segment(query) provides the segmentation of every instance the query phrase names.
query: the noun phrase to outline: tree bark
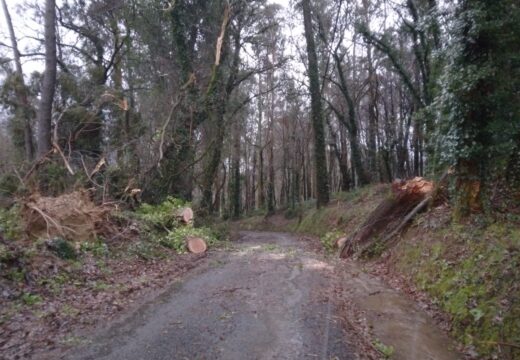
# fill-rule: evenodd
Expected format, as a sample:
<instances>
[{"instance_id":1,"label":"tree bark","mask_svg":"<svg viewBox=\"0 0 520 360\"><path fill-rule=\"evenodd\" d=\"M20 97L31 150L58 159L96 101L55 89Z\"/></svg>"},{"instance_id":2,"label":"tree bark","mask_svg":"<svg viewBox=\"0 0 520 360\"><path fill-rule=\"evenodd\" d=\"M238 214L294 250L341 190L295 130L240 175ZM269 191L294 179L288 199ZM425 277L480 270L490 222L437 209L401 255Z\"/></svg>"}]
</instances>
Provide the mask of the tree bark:
<instances>
[{"instance_id":1,"label":"tree bark","mask_svg":"<svg viewBox=\"0 0 520 360\"><path fill-rule=\"evenodd\" d=\"M307 45L308 69L308 75L310 84L311 102L311 114L314 133L314 157L316 173L317 208L327 205L329 201L329 185L327 173L327 168L325 148L325 133L324 129L320 87L318 64L313 30L312 25L310 0L302 0L305 36Z\"/></svg>"},{"instance_id":2,"label":"tree bark","mask_svg":"<svg viewBox=\"0 0 520 360\"><path fill-rule=\"evenodd\" d=\"M370 183L369 177L363 164L361 151L359 146L358 129L356 121L356 110L354 102L350 94L344 72L341 66L341 60L338 54L336 52L333 56L335 61L340 83L340 89L347 103L348 109L348 119L334 107L331 107L338 117L339 120L344 124L348 131L352 160L357 177L359 185L363 186Z\"/></svg>"},{"instance_id":3,"label":"tree bark","mask_svg":"<svg viewBox=\"0 0 520 360\"><path fill-rule=\"evenodd\" d=\"M56 19L55 0L46 0L45 7L44 27L45 39L45 70L43 80L40 106L38 112L38 156L42 158L51 148L51 136L52 108L55 92L57 59L56 48L56 31L55 25Z\"/></svg>"}]
</instances>

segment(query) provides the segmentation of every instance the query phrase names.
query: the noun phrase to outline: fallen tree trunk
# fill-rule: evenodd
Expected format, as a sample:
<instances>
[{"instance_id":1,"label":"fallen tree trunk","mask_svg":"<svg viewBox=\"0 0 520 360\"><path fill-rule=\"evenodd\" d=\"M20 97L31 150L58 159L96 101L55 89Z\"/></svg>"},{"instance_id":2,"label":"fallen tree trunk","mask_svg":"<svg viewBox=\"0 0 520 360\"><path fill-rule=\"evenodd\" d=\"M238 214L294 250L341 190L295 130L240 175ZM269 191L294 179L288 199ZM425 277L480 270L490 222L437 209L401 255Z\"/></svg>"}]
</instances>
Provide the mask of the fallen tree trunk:
<instances>
[{"instance_id":1,"label":"fallen tree trunk","mask_svg":"<svg viewBox=\"0 0 520 360\"><path fill-rule=\"evenodd\" d=\"M434 188L433 183L422 178L417 177L408 181L401 181L392 183L392 197L386 199L371 213L363 224L348 240L344 242L340 250L340 257L345 258L364 251L374 244L378 236L383 233L388 233L392 236L387 236L383 242L397 233L402 230L407 223L420 211L425 208L428 203Z\"/></svg>"}]
</instances>

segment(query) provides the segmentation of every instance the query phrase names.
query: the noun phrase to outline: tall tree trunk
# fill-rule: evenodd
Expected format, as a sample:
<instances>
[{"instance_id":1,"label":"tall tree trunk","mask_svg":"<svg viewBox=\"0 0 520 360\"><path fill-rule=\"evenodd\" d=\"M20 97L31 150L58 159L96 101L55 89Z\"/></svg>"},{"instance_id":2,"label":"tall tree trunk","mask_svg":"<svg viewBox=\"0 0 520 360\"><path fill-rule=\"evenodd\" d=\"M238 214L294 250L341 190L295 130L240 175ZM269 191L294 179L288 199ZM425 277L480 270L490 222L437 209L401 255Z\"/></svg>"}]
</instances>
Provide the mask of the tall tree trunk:
<instances>
[{"instance_id":1,"label":"tall tree trunk","mask_svg":"<svg viewBox=\"0 0 520 360\"><path fill-rule=\"evenodd\" d=\"M310 84L311 102L311 114L314 133L314 156L316 175L317 207L327 205L329 201L329 184L327 174L327 166L325 148L325 136L321 98L318 64L313 30L312 25L310 0L302 0L305 36L307 45L308 69L308 75Z\"/></svg>"},{"instance_id":2,"label":"tall tree trunk","mask_svg":"<svg viewBox=\"0 0 520 360\"><path fill-rule=\"evenodd\" d=\"M348 131L349 140L350 144L352 161L357 175L359 185L363 186L370 183L370 179L363 164L361 150L359 145L358 130L356 119L356 110L354 102L350 94L344 72L341 64L341 60L338 54L334 53L333 55L340 82L340 89L347 103L348 109L348 121L344 114L334 107L331 107L340 121L344 124Z\"/></svg>"},{"instance_id":3,"label":"tall tree trunk","mask_svg":"<svg viewBox=\"0 0 520 360\"><path fill-rule=\"evenodd\" d=\"M234 125L234 131L233 154L232 167L233 171L232 188L232 215L234 219L238 219L240 217L241 207L240 165L241 139L241 126L238 120Z\"/></svg>"},{"instance_id":4,"label":"tall tree trunk","mask_svg":"<svg viewBox=\"0 0 520 360\"><path fill-rule=\"evenodd\" d=\"M20 53L18 47L17 41L12 23L12 20L5 0L2 0L2 5L6 22L9 32L16 70L17 82L15 91L19 102L23 120L24 132L24 145L25 157L27 161L32 161L34 157L34 149L33 136L31 124L32 109L28 99L27 88L24 81L23 72Z\"/></svg>"},{"instance_id":5,"label":"tall tree trunk","mask_svg":"<svg viewBox=\"0 0 520 360\"><path fill-rule=\"evenodd\" d=\"M332 139L332 145L334 154L337 160L341 176L341 188L340 186L341 191L348 191L350 187L350 178L346 156L346 154L341 152L338 146L338 141L335 129L333 129L332 125L327 118L327 123Z\"/></svg>"},{"instance_id":6,"label":"tall tree trunk","mask_svg":"<svg viewBox=\"0 0 520 360\"><path fill-rule=\"evenodd\" d=\"M225 118L226 108L230 95L233 90L235 75L238 70L240 59L240 29L235 34L235 45L234 54L229 76L226 82L223 81L223 73L222 64L226 59L229 49L228 41L229 37L228 29L230 17L230 6L226 5L224 12L221 29L216 48L216 59L213 67L210 81L206 92L205 105L205 114L208 118L209 126L214 129L216 134L208 145L210 157L206 165L201 185L203 194L203 198L201 207L210 213L213 212L213 186L221 159L223 143L225 135Z\"/></svg>"},{"instance_id":7,"label":"tall tree trunk","mask_svg":"<svg viewBox=\"0 0 520 360\"><path fill-rule=\"evenodd\" d=\"M38 156L42 158L51 148L51 134L52 108L55 90L57 65L56 42L56 29L55 25L56 19L55 4L55 0L46 0L45 7L44 29L45 41L45 70L43 79L42 90L40 105L38 112Z\"/></svg>"},{"instance_id":8,"label":"tall tree trunk","mask_svg":"<svg viewBox=\"0 0 520 360\"><path fill-rule=\"evenodd\" d=\"M369 87L368 122L367 141L368 155L368 159L370 174L372 179L377 179L377 147L376 143L377 131L377 125L378 121L377 116L377 84L375 72L372 61L372 48L370 44L367 44L368 79Z\"/></svg>"},{"instance_id":9,"label":"tall tree trunk","mask_svg":"<svg viewBox=\"0 0 520 360\"><path fill-rule=\"evenodd\" d=\"M258 199L257 204L260 209L264 207L265 203L265 186L264 163L264 149L262 132L263 130L262 125L264 108L263 103L261 95L258 99L258 111L257 134L257 146L259 147L258 154ZM259 93L261 93L263 88L262 85L262 76L263 75L259 74L258 87L259 85Z\"/></svg>"}]
</instances>

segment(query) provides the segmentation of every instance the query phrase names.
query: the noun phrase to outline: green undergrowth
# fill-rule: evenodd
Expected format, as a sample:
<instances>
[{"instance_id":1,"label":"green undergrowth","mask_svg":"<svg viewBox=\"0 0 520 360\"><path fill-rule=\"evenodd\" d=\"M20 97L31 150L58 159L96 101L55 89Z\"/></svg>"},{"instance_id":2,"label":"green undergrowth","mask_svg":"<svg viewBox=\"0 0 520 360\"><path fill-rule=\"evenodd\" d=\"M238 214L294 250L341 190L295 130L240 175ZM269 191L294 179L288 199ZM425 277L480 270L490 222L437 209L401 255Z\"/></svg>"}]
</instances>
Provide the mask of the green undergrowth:
<instances>
[{"instance_id":1,"label":"green undergrowth","mask_svg":"<svg viewBox=\"0 0 520 360\"><path fill-rule=\"evenodd\" d=\"M295 208L290 208L280 213L270 216L258 213L237 222L240 229L252 230L289 232L318 237L326 251L333 252L335 243L338 238L348 235L355 231L369 213L374 210L383 199L389 195L389 185L379 184L381 185L368 186L347 192L334 193L328 206L316 209L315 201L304 202Z\"/></svg>"},{"instance_id":2,"label":"green undergrowth","mask_svg":"<svg viewBox=\"0 0 520 360\"><path fill-rule=\"evenodd\" d=\"M354 231L362 221L378 204L388 193L388 187L384 185L370 186L361 188L348 192L334 194L329 206L318 209L309 209L305 212L301 222L294 224L291 230L297 232L321 237L331 231L340 231L348 233Z\"/></svg>"},{"instance_id":3,"label":"green undergrowth","mask_svg":"<svg viewBox=\"0 0 520 360\"><path fill-rule=\"evenodd\" d=\"M477 226L473 224L461 225L450 224L434 229L425 230L421 225L411 230L393 252L398 271L408 275L419 288L429 293L434 302L450 315L453 321L453 334L467 346L476 350L482 358L497 356L504 359L520 359L520 351L517 347L520 343L520 229L508 223L495 223L487 226Z\"/></svg>"},{"instance_id":4,"label":"green undergrowth","mask_svg":"<svg viewBox=\"0 0 520 360\"><path fill-rule=\"evenodd\" d=\"M190 204L169 196L165 201L158 205L142 204L135 213L135 217L140 223L141 233L146 235L147 240L153 243L159 244L165 247L173 249L178 253L182 253L186 252L186 238L191 237L199 237L205 240L209 246L216 245L219 235L209 227L203 226L194 228L193 224L181 224L177 218L177 214L179 210L186 207L190 207Z\"/></svg>"},{"instance_id":5,"label":"green undergrowth","mask_svg":"<svg viewBox=\"0 0 520 360\"><path fill-rule=\"evenodd\" d=\"M22 229L21 225L22 221L21 220L18 206L13 206L8 209L4 209L0 208L0 233L4 238L11 239L18 239L21 235Z\"/></svg>"},{"instance_id":6,"label":"green undergrowth","mask_svg":"<svg viewBox=\"0 0 520 360\"><path fill-rule=\"evenodd\" d=\"M16 205L6 209L0 209L0 287L7 289L4 293L9 297L8 305L0 313L0 324L12 316L14 309L21 307L30 307L33 311L50 299L60 295L65 287L72 285L80 291L97 291L108 290L112 281L112 274L117 274L117 267L124 262L138 260L153 261L171 258L173 253L186 253L186 237L202 237L210 248L224 244L228 234L225 227L208 221L200 226L180 223L177 216L178 210L191 204L170 197L162 203L157 205L142 204L136 211L119 211L111 213L109 222L113 232L104 236L98 235L87 241L76 241L72 238L66 238L58 236L33 239L25 234L22 217ZM100 277L93 280L92 271Z\"/></svg>"}]
</instances>

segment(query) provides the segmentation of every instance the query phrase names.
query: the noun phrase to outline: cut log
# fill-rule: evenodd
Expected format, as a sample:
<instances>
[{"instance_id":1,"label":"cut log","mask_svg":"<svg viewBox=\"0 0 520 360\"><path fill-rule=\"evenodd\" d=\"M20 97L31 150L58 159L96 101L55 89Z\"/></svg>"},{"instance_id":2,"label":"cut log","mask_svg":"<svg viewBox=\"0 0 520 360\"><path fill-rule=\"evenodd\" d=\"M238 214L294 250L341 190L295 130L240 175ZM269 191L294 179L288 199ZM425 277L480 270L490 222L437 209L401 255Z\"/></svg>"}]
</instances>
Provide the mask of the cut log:
<instances>
[{"instance_id":1,"label":"cut log","mask_svg":"<svg viewBox=\"0 0 520 360\"><path fill-rule=\"evenodd\" d=\"M203 253L207 250L207 246L206 242L202 238L196 237L187 237L186 240L186 245L189 251L192 253L198 254Z\"/></svg>"},{"instance_id":2,"label":"cut log","mask_svg":"<svg viewBox=\"0 0 520 360\"><path fill-rule=\"evenodd\" d=\"M346 237L340 237L342 238L338 238L335 242L335 244L336 248L341 249L347 241L349 239Z\"/></svg>"},{"instance_id":3,"label":"cut log","mask_svg":"<svg viewBox=\"0 0 520 360\"><path fill-rule=\"evenodd\" d=\"M192 209L188 207L184 208L183 208L178 211L177 216L183 224L188 224L192 222L194 218L194 214Z\"/></svg>"}]
</instances>

